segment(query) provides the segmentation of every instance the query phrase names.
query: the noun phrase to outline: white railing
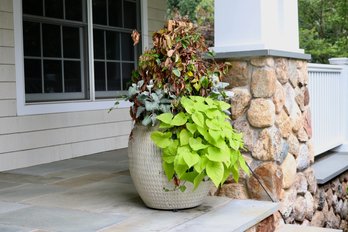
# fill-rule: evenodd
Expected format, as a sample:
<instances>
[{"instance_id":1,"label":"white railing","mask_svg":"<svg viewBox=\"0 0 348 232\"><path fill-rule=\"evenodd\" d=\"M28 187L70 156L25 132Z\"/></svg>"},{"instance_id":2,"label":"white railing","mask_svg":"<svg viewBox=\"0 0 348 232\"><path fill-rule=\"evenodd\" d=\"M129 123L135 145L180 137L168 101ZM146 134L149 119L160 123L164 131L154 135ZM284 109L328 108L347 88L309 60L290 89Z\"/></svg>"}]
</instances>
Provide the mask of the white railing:
<instances>
[{"instance_id":1,"label":"white railing","mask_svg":"<svg viewBox=\"0 0 348 232\"><path fill-rule=\"evenodd\" d=\"M313 64L308 64L309 82L310 102L312 121L313 138L312 139L314 147L315 155L320 154L344 143L344 133L342 124L345 119L343 117L346 106L344 104L345 100L348 96L348 90L344 86L346 77L343 76L343 70L341 66L335 65Z\"/></svg>"}]
</instances>

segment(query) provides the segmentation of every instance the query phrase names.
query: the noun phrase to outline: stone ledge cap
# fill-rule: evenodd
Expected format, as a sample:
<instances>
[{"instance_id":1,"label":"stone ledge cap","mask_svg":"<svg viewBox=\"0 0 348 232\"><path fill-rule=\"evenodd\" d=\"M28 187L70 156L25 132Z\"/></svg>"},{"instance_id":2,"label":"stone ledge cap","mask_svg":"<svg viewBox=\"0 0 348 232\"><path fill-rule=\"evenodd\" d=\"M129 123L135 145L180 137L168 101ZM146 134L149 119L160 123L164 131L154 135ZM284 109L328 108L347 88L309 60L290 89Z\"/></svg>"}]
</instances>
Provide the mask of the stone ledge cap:
<instances>
[{"instance_id":1,"label":"stone ledge cap","mask_svg":"<svg viewBox=\"0 0 348 232\"><path fill-rule=\"evenodd\" d=\"M309 60L311 59L311 55L302 53L292 52L279 50L265 49L261 49L259 50L238 51L232 51L232 52L227 50L226 51L221 51L217 52L214 58L217 59L236 58L249 57L270 56L288 58L293 58L303 60ZM214 47L213 47L209 50L214 51ZM207 55L206 58L210 58Z\"/></svg>"},{"instance_id":2,"label":"stone ledge cap","mask_svg":"<svg viewBox=\"0 0 348 232\"><path fill-rule=\"evenodd\" d=\"M316 159L312 167L313 167L316 179L318 184L324 184L330 180L336 177L342 173L348 170L348 153L346 152L329 152L327 153L322 155L322 157L318 159Z\"/></svg>"},{"instance_id":3,"label":"stone ledge cap","mask_svg":"<svg viewBox=\"0 0 348 232\"><path fill-rule=\"evenodd\" d=\"M348 58L344 57L340 58L331 58L329 59L329 63L335 65L348 65Z\"/></svg>"}]
</instances>

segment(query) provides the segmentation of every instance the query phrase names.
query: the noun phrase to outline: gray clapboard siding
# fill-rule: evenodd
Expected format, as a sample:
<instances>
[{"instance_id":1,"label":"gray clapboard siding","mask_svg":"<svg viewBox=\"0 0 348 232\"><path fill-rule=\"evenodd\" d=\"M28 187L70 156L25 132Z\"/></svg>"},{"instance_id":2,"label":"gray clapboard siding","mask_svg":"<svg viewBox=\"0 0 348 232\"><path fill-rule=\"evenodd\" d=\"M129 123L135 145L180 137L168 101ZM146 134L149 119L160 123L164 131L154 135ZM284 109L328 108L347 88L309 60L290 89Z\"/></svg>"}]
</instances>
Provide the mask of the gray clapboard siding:
<instances>
[{"instance_id":1,"label":"gray clapboard siding","mask_svg":"<svg viewBox=\"0 0 348 232\"><path fill-rule=\"evenodd\" d=\"M15 82L15 65L0 65L0 82Z\"/></svg>"},{"instance_id":2,"label":"gray clapboard siding","mask_svg":"<svg viewBox=\"0 0 348 232\"><path fill-rule=\"evenodd\" d=\"M10 29L0 29L0 46L9 47L14 47L14 31Z\"/></svg>"},{"instance_id":3,"label":"gray clapboard siding","mask_svg":"<svg viewBox=\"0 0 348 232\"><path fill-rule=\"evenodd\" d=\"M128 143L128 135L124 135L122 136L112 137L110 138L96 139L89 141L59 145L29 150L22 150L10 153L0 154L0 171L8 170L41 164L76 157L115 149L122 148L126 147Z\"/></svg>"},{"instance_id":4,"label":"gray clapboard siding","mask_svg":"<svg viewBox=\"0 0 348 232\"><path fill-rule=\"evenodd\" d=\"M71 112L65 113L36 115L13 117L4 118L0 120L0 135L17 133L24 132L47 130L53 129L74 127L92 125L97 124L116 123L114 122L128 121L130 120L129 111L128 107L121 109L117 109L107 114L107 110L86 111L78 112Z\"/></svg>"},{"instance_id":5,"label":"gray clapboard siding","mask_svg":"<svg viewBox=\"0 0 348 232\"><path fill-rule=\"evenodd\" d=\"M15 48L9 47L0 47L0 64L15 64L14 49Z\"/></svg>"},{"instance_id":6,"label":"gray clapboard siding","mask_svg":"<svg viewBox=\"0 0 348 232\"><path fill-rule=\"evenodd\" d=\"M21 150L34 149L44 147L59 145L70 143L74 143L96 139L108 138L116 136L128 135L130 133L131 125L131 121L125 121L123 122L119 122L102 124L90 125L86 126L72 127L49 130L38 131L18 133L14 134L2 135L0 141L1 153L6 153Z\"/></svg>"},{"instance_id":7,"label":"gray clapboard siding","mask_svg":"<svg viewBox=\"0 0 348 232\"><path fill-rule=\"evenodd\" d=\"M167 1L165 0L148 0L148 4L149 8L153 8L162 10L166 11L167 7Z\"/></svg>"},{"instance_id":8,"label":"gray clapboard siding","mask_svg":"<svg viewBox=\"0 0 348 232\"><path fill-rule=\"evenodd\" d=\"M0 0L0 11L9 12L13 12L13 7L12 0Z\"/></svg>"},{"instance_id":9,"label":"gray clapboard siding","mask_svg":"<svg viewBox=\"0 0 348 232\"><path fill-rule=\"evenodd\" d=\"M0 121L2 116L3 117L16 116L16 100L1 100L0 98Z\"/></svg>"},{"instance_id":10,"label":"gray clapboard siding","mask_svg":"<svg viewBox=\"0 0 348 232\"><path fill-rule=\"evenodd\" d=\"M164 25L166 20L166 16L167 4L165 0L148 0L148 29L149 41L149 45L152 46L152 42L151 41L153 32L158 30L162 28Z\"/></svg>"},{"instance_id":11,"label":"gray clapboard siding","mask_svg":"<svg viewBox=\"0 0 348 232\"><path fill-rule=\"evenodd\" d=\"M0 11L0 29L13 29L13 14L12 12Z\"/></svg>"},{"instance_id":12,"label":"gray clapboard siding","mask_svg":"<svg viewBox=\"0 0 348 232\"><path fill-rule=\"evenodd\" d=\"M11 99L15 100L16 98L16 86L15 82L0 82L0 99Z\"/></svg>"}]
</instances>

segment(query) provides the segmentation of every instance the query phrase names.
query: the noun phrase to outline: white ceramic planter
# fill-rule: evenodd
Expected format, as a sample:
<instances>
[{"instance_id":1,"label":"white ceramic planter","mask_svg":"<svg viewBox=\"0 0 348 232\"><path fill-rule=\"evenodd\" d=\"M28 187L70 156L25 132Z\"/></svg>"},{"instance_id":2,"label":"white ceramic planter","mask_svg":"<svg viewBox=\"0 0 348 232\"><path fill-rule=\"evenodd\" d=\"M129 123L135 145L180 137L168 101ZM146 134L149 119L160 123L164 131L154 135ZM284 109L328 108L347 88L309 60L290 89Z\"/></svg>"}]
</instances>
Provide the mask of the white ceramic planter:
<instances>
[{"instance_id":1,"label":"white ceramic planter","mask_svg":"<svg viewBox=\"0 0 348 232\"><path fill-rule=\"evenodd\" d=\"M173 191L164 191L164 189L174 189L174 185L173 181L168 182L167 178L164 173L162 166L161 152L152 141L150 137L151 132L154 130L154 127L147 127L140 125L135 125L129 140L128 152L130 173L135 186L141 198L148 207L158 209L180 209L196 207L202 203L208 194L209 190L212 185L210 181L202 182L197 189L193 192L193 184L187 182L186 185L187 189L183 193L179 190Z\"/></svg>"}]
</instances>

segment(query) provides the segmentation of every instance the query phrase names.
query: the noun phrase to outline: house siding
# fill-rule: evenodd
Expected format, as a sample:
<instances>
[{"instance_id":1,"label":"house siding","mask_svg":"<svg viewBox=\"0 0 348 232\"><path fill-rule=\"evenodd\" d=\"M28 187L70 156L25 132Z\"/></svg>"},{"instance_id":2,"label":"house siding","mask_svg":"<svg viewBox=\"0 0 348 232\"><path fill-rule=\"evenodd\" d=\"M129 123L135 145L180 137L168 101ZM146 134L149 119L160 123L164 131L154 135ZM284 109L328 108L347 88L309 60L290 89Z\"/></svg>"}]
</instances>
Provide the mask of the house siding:
<instances>
[{"instance_id":1,"label":"house siding","mask_svg":"<svg viewBox=\"0 0 348 232\"><path fill-rule=\"evenodd\" d=\"M0 171L35 165L54 161L126 147L128 143L128 138L132 125L129 115L129 108L117 109L109 113L105 110L98 110L75 112L21 116L17 116L16 95L15 56L14 42L13 9L11 0L0 0Z\"/></svg>"},{"instance_id":2,"label":"house siding","mask_svg":"<svg viewBox=\"0 0 348 232\"><path fill-rule=\"evenodd\" d=\"M149 47L152 47L152 36L154 32L162 28L165 23L166 17L167 5L166 0L148 0L148 27L149 43Z\"/></svg>"},{"instance_id":3,"label":"house siding","mask_svg":"<svg viewBox=\"0 0 348 232\"><path fill-rule=\"evenodd\" d=\"M15 53L14 42L13 3L11 0L0 0L0 171L35 165L105 151L127 147L128 143L128 138L132 125L129 115L129 108L117 109L109 113L105 110L98 110L75 112L21 116L17 116L16 99ZM152 33L160 28L164 25L166 14L166 1L162 0L148 0L148 26L151 44L151 39Z\"/></svg>"}]
</instances>

